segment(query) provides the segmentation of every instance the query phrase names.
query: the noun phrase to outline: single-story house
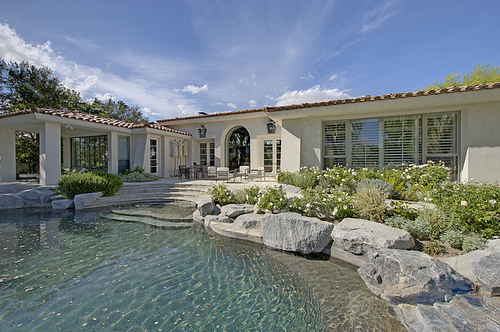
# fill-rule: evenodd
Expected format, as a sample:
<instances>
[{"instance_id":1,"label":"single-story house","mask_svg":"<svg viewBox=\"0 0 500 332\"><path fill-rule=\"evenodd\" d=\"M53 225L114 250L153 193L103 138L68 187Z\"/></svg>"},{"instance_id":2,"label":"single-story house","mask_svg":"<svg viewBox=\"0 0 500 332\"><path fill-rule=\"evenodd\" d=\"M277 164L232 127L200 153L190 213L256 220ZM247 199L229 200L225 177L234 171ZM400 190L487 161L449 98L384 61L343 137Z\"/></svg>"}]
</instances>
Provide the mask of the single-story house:
<instances>
[{"instance_id":1,"label":"single-story house","mask_svg":"<svg viewBox=\"0 0 500 332\"><path fill-rule=\"evenodd\" d=\"M457 179L496 182L500 180L500 83L492 83L441 89L392 94L287 106L266 107L258 109L199 115L161 120L154 123L138 125L74 111L35 109L0 115L0 182L15 181L15 131L40 132L40 179L42 184L55 184L61 173L61 167L73 168L78 167L101 168L113 173L139 165L147 171L162 177L174 176L179 165L202 165L225 166L235 170L240 166L248 166L252 169L262 167L270 174L281 170L297 170L304 166L316 166L322 169L338 165L353 167L387 167L403 164L423 164L429 161L441 161L455 169Z\"/></svg>"}]
</instances>

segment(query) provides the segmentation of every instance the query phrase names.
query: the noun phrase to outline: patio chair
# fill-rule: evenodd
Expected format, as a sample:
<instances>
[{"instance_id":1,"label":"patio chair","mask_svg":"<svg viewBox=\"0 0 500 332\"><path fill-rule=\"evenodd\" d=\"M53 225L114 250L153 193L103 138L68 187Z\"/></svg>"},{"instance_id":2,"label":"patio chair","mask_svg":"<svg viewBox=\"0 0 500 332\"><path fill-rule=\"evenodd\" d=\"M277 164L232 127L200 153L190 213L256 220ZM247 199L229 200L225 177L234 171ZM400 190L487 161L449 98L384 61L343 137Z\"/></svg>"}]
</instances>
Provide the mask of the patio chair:
<instances>
[{"instance_id":1,"label":"patio chair","mask_svg":"<svg viewBox=\"0 0 500 332\"><path fill-rule=\"evenodd\" d=\"M207 169L206 178L209 179L215 179L217 176L217 168L214 166L208 166Z\"/></svg>"},{"instance_id":2,"label":"patio chair","mask_svg":"<svg viewBox=\"0 0 500 332\"><path fill-rule=\"evenodd\" d=\"M182 165L180 166L179 167L179 171L178 175L180 180L184 175L185 180L190 178L190 173L189 169L186 165Z\"/></svg>"},{"instance_id":3,"label":"patio chair","mask_svg":"<svg viewBox=\"0 0 500 332\"><path fill-rule=\"evenodd\" d=\"M250 181L253 179L260 179L260 181L265 181L265 172L263 167L259 167L256 169L250 169L248 174L247 177Z\"/></svg>"},{"instance_id":4,"label":"patio chair","mask_svg":"<svg viewBox=\"0 0 500 332\"><path fill-rule=\"evenodd\" d=\"M215 179L216 181L221 180L226 180L227 183L229 180L229 168L227 167L218 167L216 171L216 177Z\"/></svg>"}]
</instances>

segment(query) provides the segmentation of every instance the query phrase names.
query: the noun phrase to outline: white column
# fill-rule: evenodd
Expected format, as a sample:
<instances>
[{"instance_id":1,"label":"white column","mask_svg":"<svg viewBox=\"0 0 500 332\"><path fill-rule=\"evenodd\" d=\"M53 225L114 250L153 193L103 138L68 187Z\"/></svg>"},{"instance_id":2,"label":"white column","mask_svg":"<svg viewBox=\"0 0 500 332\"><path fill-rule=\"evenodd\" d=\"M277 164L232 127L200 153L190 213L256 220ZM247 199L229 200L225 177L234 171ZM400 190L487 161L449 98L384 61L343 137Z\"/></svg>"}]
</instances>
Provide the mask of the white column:
<instances>
[{"instance_id":1,"label":"white column","mask_svg":"<svg viewBox=\"0 0 500 332\"><path fill-rule=\"evenodd\" d=\"M15 130L5 129L0 129L0 182L12 182L16 180L16 167L15 144Z\"/></svg>"},{"instance_id":2,"label":"white column","mask_svg":"<svg viewBox=\"0 0 500 332\"><path fill-rule=\"evenodd\" d=\"M111 132L108 136L108 172L111 173L116 174L118 173L119 163L119 149L118 134L115 132Z\"/></svg>"},{"instance_id":3,"label":"white column","mask_svg":"<svg viewBox=\"0 0 500 332\"><path fill-rule=\"evenodd\" d=\"M40 183L42 186L49 185L56 185L61 175L61 131L60 124L48 123L42 123L40 126Z\"/></svg>"},{"instance_id":4,"label":"white column","mask_svg":"<svg viewBox=\"0 0 500 332\"><path fill-rule=\"evenodd\" d=\"M63 139L63 167L66 168L70 169L71 167L71 143L70 137L64 136Z\"/></svg>"}]
</instances>

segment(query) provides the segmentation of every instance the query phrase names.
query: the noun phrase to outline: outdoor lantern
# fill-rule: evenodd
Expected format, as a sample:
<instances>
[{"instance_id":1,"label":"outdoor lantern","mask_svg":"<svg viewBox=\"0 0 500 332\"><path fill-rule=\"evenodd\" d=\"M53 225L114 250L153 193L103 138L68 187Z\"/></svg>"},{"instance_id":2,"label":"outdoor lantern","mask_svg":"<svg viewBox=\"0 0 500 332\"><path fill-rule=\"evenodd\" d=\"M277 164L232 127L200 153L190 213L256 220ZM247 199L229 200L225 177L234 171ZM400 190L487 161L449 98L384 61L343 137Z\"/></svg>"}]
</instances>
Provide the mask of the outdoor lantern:
<instances>
[{"instance_id":1,"label":"outdoor lantern","mask_svg":"<svg viewBox=\"0 0 500 332\"><path fill-rule=\"evenodd\" d=\"M206 131L207 131L203 124L201 124L197 129L199 133L199 138L205 138L206 136Z\"/></svg>"},{"instance_id":2,"label":"outdoor lantern","mask_svg":"<svg viewBox=\"0 0 500 332\"><path fill-rule=\"evenodd\" d=\"M275 127L275 122L273 120L269 119L266 123L268 135L269 134L275 133L276 125Z\"/></svg>"}]
</instances>

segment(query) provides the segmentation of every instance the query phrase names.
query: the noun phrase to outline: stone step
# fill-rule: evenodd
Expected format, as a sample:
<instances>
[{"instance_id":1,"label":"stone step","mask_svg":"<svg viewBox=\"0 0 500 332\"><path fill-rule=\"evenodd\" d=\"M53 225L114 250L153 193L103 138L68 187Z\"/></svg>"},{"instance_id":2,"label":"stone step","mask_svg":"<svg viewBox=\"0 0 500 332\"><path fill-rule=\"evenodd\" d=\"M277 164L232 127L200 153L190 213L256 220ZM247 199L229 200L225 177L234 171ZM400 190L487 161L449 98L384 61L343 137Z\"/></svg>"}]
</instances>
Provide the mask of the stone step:
<instances>
[{"instance_id":1,"label":"stone step","mask_svg":"<svg viewBox=\"0 0 500 332\"><path fill-rule=\"evenodd\" d=\"M121 214L113 213L114 212L106 213L100 212L99 215L104 218L117 221L138 222L146 224L152 226L161 228L176 229L180 229L185 228L192 227L193 223L192 222L192 216L191 218L191 222L185 222L171 221L161 220L151 217L147 217L133 216Z\"/></svg>"}]
</instances>

